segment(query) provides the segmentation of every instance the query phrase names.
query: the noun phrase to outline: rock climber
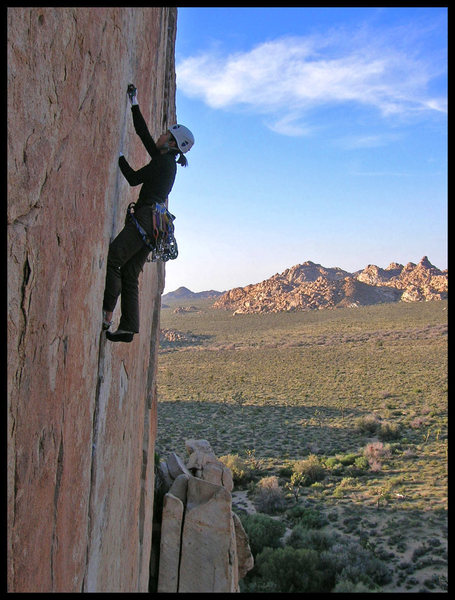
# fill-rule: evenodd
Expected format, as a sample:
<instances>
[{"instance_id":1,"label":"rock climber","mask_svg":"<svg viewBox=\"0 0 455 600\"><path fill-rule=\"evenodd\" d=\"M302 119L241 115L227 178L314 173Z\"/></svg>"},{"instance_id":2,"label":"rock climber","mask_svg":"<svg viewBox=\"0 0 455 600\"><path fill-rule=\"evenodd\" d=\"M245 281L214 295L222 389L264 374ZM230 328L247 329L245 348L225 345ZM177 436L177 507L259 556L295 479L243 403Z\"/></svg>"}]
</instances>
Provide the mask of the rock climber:
<instances>
[{"instance_id":1,"label":"rock climber","mask_svg":"<svg viewBox=\"0 0 455 600\"><path fill-rule=\"evenodd\" d=\"M131 83L127 91L131 107L134 127L152 160L147 165L136 171L132 169L121 151L118 161L120 170L131 186L142 185L134 211L134 216L153 244L153 211L156 203L164 204L173 186L176 174L176 163L187 167L187 160L184 154L190 150L194 143L193 133L184 126L177 124L172 126L154 142L139 108L137 90ZM103 327L109 340L115 342L131 342L135 333L139 333L138 279L151 248L146 245L135 223L127 218L123 229L109 246L103 304ZM119 295L121 295L121 317L117 331L113 332L107 331L112 323L112 317Z\"/></svg>"}]
</instances>

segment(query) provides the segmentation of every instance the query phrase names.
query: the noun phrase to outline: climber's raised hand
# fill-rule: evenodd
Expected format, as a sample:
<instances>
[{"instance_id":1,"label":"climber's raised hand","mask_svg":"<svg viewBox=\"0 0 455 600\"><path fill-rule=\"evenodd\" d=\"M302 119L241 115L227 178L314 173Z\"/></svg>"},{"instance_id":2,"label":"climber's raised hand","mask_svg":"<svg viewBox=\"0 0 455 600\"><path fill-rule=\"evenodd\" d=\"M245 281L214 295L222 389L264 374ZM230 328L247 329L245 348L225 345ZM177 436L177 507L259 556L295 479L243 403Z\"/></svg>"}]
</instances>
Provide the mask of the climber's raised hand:
<instances>
[{"instance_id":1,"label":"climber's raised hand","mask_svg":"<svg viewBox=\"0 0 455 600\"><path fill-rule=\"evenodd\" d=\"M130 83L127 88L127 92L130 102L132 106L138 104L137 95L137 89L134 85Z\"/></svg>"}]
</instances>

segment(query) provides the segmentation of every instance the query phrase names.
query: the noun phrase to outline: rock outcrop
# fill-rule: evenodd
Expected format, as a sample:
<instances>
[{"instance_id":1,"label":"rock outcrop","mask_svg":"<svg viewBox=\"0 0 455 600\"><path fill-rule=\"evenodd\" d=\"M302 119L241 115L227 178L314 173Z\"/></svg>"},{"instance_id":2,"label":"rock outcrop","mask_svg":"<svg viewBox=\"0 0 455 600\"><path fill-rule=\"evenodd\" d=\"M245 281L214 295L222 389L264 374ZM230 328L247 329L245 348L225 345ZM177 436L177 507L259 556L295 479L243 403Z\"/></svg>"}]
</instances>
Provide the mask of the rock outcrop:
<instances>
[{"instance_id":1,"label":"rock outcrop","mask_svg":"<svg viewBox=\"0 0 455 600\"><path fill-rule=\"evenodd\" d=\"M144 592L148 590L154 475L154 446L156 422L155 372L159 330L160 297L164 286L164 267L162 263L146 264L140 279L141 330L132 344L109 344L101 332L101 310L108 244L122 227L126 206L138 196L121 175L116 162L121 149L135 169L148 162L148 155L135 134L125 91L130 80L138 87L140 107L154 137L175 120L175 87L174 50L177 12L175 8L41 7L9 7L7 14L8 54L8 356L8 592Z\"/></svg>"},{"instance_id":2,"label":"rock outcrop","mask_svg":"<svg viewBox=\"0 0 455 600\"><path fill-rule=\"evenodd\" d=\"M385 286L396 289L400 292L400 300L409 302L427 300L439 300L447 297L448 289L448 276L447 271L442 271L436 268L425 255L417 265L411 262L404 266L396 263L392 263L384 270L372 265L368 265L361 273L356 276L358 280L374 286Z\"/></svg>"},{"instance_id":3,"label":"rock outcrop","mask_svg":"<svg viewBox=\"0 0 455 600\"><path fill-rule=\"evenodd\" d=\"M253 566L253 559L245 532L238 516L232 512L232 496L233 482L230 470L217 459L207 440L187 440L186 447L189 456L186 464L177 454L172 453L165 462L161 462L158 474L164 496L161 520L161 533L157 582L157 593L176 593L239 592L239 582Z\"/></svg>"},{"instance_id":4,"label":"rock outcrop","mask_svg":"<svg viewBox=\"0 0 455 600\"><path fill-rule=\"evenodd\" d=\"M338 268L327 268L309 261L295 266L260 283L232 289L221 296L214 303L213 307L232 310L237 314L348 307L400 301L414 301L443 299L447 297L448 287L447 271L441 271L432 265L426 256L417 264L409 263L405 266L393 262L386 270L371 264L358 273L350 273Z\"/></svg>"}]
</instances>

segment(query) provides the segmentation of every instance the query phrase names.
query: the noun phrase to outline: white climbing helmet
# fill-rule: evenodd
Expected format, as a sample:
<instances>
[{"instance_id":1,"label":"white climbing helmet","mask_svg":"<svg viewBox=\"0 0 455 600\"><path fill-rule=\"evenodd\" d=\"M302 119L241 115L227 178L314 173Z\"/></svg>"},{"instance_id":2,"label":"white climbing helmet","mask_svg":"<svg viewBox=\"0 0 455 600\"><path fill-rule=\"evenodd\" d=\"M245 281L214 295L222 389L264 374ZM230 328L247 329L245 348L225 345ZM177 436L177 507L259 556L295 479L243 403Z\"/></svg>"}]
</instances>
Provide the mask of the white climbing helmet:
<instances>
[{"instance_id":1,"label":"white climbing helmet","mask_svg":"<svg viewBox=\"0 0 455 600\"><path fill-rule=\"evenodd\" d=\"M194 137L190 130L184 126L179 124L176 124L169 128L169 130L175 139L179 149L182 153L186 153L190 150L194 143Z\"/></svg>"}]
</instances>

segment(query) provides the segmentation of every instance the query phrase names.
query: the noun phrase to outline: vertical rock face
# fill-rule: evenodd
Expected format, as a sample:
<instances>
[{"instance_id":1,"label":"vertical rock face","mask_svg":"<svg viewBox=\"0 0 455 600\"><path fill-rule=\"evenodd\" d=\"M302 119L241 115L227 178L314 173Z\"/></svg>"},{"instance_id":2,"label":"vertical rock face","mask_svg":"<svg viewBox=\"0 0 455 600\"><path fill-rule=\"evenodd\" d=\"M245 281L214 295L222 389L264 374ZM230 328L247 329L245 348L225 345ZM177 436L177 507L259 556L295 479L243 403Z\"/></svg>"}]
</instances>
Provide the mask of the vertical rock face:
<instances>
[{"instance_id":1,"label":"vertical rock face","mask_svg":"<svg viewBox=\"0 0 455 600\"><path fill-rule=\"evenodd\" d=\"M125 90L130 81L137 85L140 107L154 137L175 121L174 48L177 16L175 8L8 8L8 592L148 591L153 489L153 454L156 423L155 372L159 325L160 296L165 283L162 263L146 263L140 279L140 332L131 344L109 344L101 333L101 309L108 244L121 229L127 204L137 198L137 190L129 187L117 168L118 151L122 150L136 170L149 160L134 130Z\"/></svg>"}]
</instances>

